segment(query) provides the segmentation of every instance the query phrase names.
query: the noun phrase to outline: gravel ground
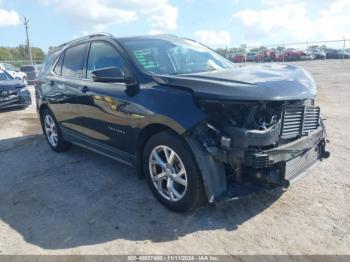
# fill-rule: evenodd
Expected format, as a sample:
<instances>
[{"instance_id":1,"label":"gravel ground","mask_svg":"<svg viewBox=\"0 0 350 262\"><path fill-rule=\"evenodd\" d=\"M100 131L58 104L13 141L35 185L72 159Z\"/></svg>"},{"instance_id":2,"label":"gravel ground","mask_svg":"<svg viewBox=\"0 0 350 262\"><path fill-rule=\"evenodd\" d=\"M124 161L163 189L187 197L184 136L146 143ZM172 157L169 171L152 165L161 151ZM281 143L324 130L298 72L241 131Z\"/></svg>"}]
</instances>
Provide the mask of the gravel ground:
<instances>
[{"instance_id":1,"label":"gravel ground","mask_svg":"<svg viewBox=\"0 0 350 262\"><path fill-rule=\"evenodd\" d=\"M314 61L298 63L313 73L319 88L318 103L326 120L330 142L328 146L332 156L320 164L306 177L291 186L287 192L273 191L254 195L240 200L222 203L214 207L206 207L186 215L171 213L160 205L152 196L145 181L137 179L134 170L117 162L77 147L64 154L58 154L51 151L42 136L33 105L25 110L0 112L0 254L228 254L350 254L350 85L350 61Z\"/></svg>"}]
</instances>

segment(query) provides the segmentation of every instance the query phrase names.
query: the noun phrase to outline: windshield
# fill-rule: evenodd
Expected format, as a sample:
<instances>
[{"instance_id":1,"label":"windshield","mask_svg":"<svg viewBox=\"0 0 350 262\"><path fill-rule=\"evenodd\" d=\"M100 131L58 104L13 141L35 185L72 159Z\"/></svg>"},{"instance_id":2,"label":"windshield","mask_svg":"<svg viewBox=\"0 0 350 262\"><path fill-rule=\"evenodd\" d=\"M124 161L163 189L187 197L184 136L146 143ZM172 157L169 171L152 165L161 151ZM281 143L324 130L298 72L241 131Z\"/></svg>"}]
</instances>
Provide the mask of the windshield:
<instances>
[{"instance_id":1,"label":"windshield","mask_svg":"<svg viewBox=\"0 0 350 262\"><path fill-rule=\"evenodd\" d=\"M18 69L17 68L10 64L4 64L6 70L11 71L17 71Z\"/></svg>"},{"instance_id":2,"label":"windshield","mask_svg":"<svg viewBox=\"0 0 350 262\"><path fill-rule=\"evenodd\" d=\"M0 81L10 80L14 79L11 77L11 75L4 71L0 71Z\"/></svg>"},{"instance_id":3,"label":"windshield","mask_svg":"<svg viewBox=\"0 0 350 262\"><path fill-rule=\"evenodd\" d=\"M152 74L181 74L203 72L215 70L224 69L235 67L235 65L221 55L198 43L190 40L182 39L171 40L159 39L135 39L131 40L126 40L122 42L129 53L141 68Z\"/></svg>"}]
</instances>

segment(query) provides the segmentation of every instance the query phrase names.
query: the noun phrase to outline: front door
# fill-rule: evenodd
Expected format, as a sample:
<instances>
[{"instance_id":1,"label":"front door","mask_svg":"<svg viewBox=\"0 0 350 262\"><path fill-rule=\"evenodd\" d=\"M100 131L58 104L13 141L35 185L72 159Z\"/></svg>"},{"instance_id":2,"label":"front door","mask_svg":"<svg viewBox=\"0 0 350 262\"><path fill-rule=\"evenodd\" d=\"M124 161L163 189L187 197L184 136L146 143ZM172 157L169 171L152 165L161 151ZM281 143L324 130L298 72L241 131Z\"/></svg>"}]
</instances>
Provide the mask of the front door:
<instances>
[{"instance_id":1,"label":"front door","mask_svg":"<svg viewBox=\"0 0 350 262\"><path fill-rule=\"evenodd\" d=\"M80 86L85 97L84 101L90 101L80 106L82 120L81 125L81 131L83 135L103 143L117 148L123 151L131 153L132 152L130 144L134 137L136 131L133 126L129 111L125 109L130 105L128 94L126 94L126 83L101 83L92 81L92 72L99 69L111 67L117 67L123 70L126 70L125 62L115 47L108 42L102 41L95 41L91 43L86 68L86 79L83 86Z\"/></svg>"}]
</instances>

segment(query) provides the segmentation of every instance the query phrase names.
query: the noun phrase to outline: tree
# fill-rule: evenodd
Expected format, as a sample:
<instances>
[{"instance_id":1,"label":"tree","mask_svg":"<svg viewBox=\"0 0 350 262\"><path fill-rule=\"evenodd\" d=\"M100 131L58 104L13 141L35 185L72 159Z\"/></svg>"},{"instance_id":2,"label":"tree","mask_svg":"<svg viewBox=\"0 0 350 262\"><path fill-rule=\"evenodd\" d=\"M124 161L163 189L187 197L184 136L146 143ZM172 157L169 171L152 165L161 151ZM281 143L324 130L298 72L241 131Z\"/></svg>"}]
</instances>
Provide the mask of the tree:
<instances>
[{"instance_id":1,"label":"tree","mask_svg":"<svg viewBox=\"0 0 350 262\"><path fill-rule=\"evenodd\" d=\"M0 47L0 61L3 60L10 60L14 59L13 55L12 54L9 49L10 48Z\"/></svg>"},{"instance_id":2,"label":"tree","mask_svg":"<svg viewBox=\"0 0 350 262\"><path fill-rule=\"evenodd\" d=\"M285 47L281 46L279 46L275 49L277 49L277 51L281 52L285 51Z\"/></svg>"},{"instance_id":3,"label":"tree","mask_svg":"<svg viewBox=\"0 0 350 262\"><path fill-rule=\"evenodd\" d=\"M259 46L261 47L258 47L250 49L250 52L257 52L255 53L261 52L266 50L268 49L264 46Z\"/></svg>"},{"instance_id":4,"label":"tree","mask_svg":"<svg viewBox=\"0 0 350 262\"><path fill-rule=\"evenodd\" d=\"M44 60L46 55L45 54L43 50L39 48L35 47L33 47L32 50L32 54L33 60Z\"/></svg>"},{"instance_id":5,"label":"tree","mask_svg":"<svg viewBox=\"0 0 350 262\"><path fill-rule=\"evenodd\" d=\"M12 61L29 60L29 58L27 46L23 45L19 45L18 47L12 47L14 48L8 47L0 47L0 61ZM32 54L33 60L44 60L46 55L42 49L37 47L32 47Z\"/></svg>"}]
</instances>

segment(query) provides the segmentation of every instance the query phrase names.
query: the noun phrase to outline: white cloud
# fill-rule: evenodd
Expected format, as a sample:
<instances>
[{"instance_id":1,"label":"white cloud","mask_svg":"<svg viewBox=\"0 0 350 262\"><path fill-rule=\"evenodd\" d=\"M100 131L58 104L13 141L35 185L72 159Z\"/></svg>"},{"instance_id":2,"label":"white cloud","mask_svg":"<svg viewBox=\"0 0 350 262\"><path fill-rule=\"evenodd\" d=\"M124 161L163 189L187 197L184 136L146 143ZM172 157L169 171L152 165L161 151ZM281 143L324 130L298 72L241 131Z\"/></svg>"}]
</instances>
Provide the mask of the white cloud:
<instances>
[{"instance_id":1,"label":"white cloud","mask_svg":"<svg viewBox=\"0 0 350 262\"><path fill-rule=\"evenodd\" d=\"M228 45L230 42L230 34L228 31L222 30L217 31L211 30L202 30L195 32L195 35L198 40L203 43L208 45L219 46Z\"/></svg>"},{"instance_id":2,"label":"white cloud","mask_svg":"<svg viewBox=\"0 0 350 262\"><path fill-rule=\"evenodd\" d=\"M149 32L150 35L154 35L163 34L163 31L153 29L152 28Z\"/></svg>"},{"instance_id":3,"label":"white cloud","mask_svg":"<svg viewBox=\"0 0 350 262\"><path fill-rule=\"evenodd\" d=\"M239 21L239 26L243 26L245 37L247 41L266 40L276 39L276 41L282 41L299 40L303 41L308 40L315 40L338 39L350 35L350 21L349 16L350 0L339 0L323 2L324 8L317 10L318 6L318 1L288 0L282 3L276 0L263 0L267 7L259 10L249 9L242 10L233 14L232 21ZM316 10L316 15L310 16L309 8L313 8L314 13Z\"/></svg>"},{"instance_id":4,"label":"white cloud","mask_svg":"<svg viewBox=\"0 0 350 262\"><path fill-rule=\"evenodd\" d=\"M149 20L154 28L164 28L172 30L176 29L177 27L176 21L178 16L178 11L176 7L172 6L169 4L165 4L161 9L159 13L152 16Z\"/></svg>"},{"instance_id":5,"label":"white cloud","mask_svg":"<svg viewBox=\"0 0 350 262\"><path fill-rule=\"evenodd\" d=\"M20 18L17 12L13 10L9 10L9 11L4 9L0 9L0 27L11 26L16 26L20 24Z\"/></svg>"},{"instance_id":6,"label":"white cloud","mask_svg":"<svg viewBox=\"0 0 350 262\"><path fill-rule=\"evenodd\" d=\"M43 4L52 6L59 12L66 16L76 25L84 30L95 31L102 31L111 25L129 23L141 19L145 19L149 24L151 28L156 30L165 29L171 30L176 29L177 12L177 8L168 3L168 0L95 0L71 0L67 1L55 0L38 0Z\"/></svg>"}]
</instances>

